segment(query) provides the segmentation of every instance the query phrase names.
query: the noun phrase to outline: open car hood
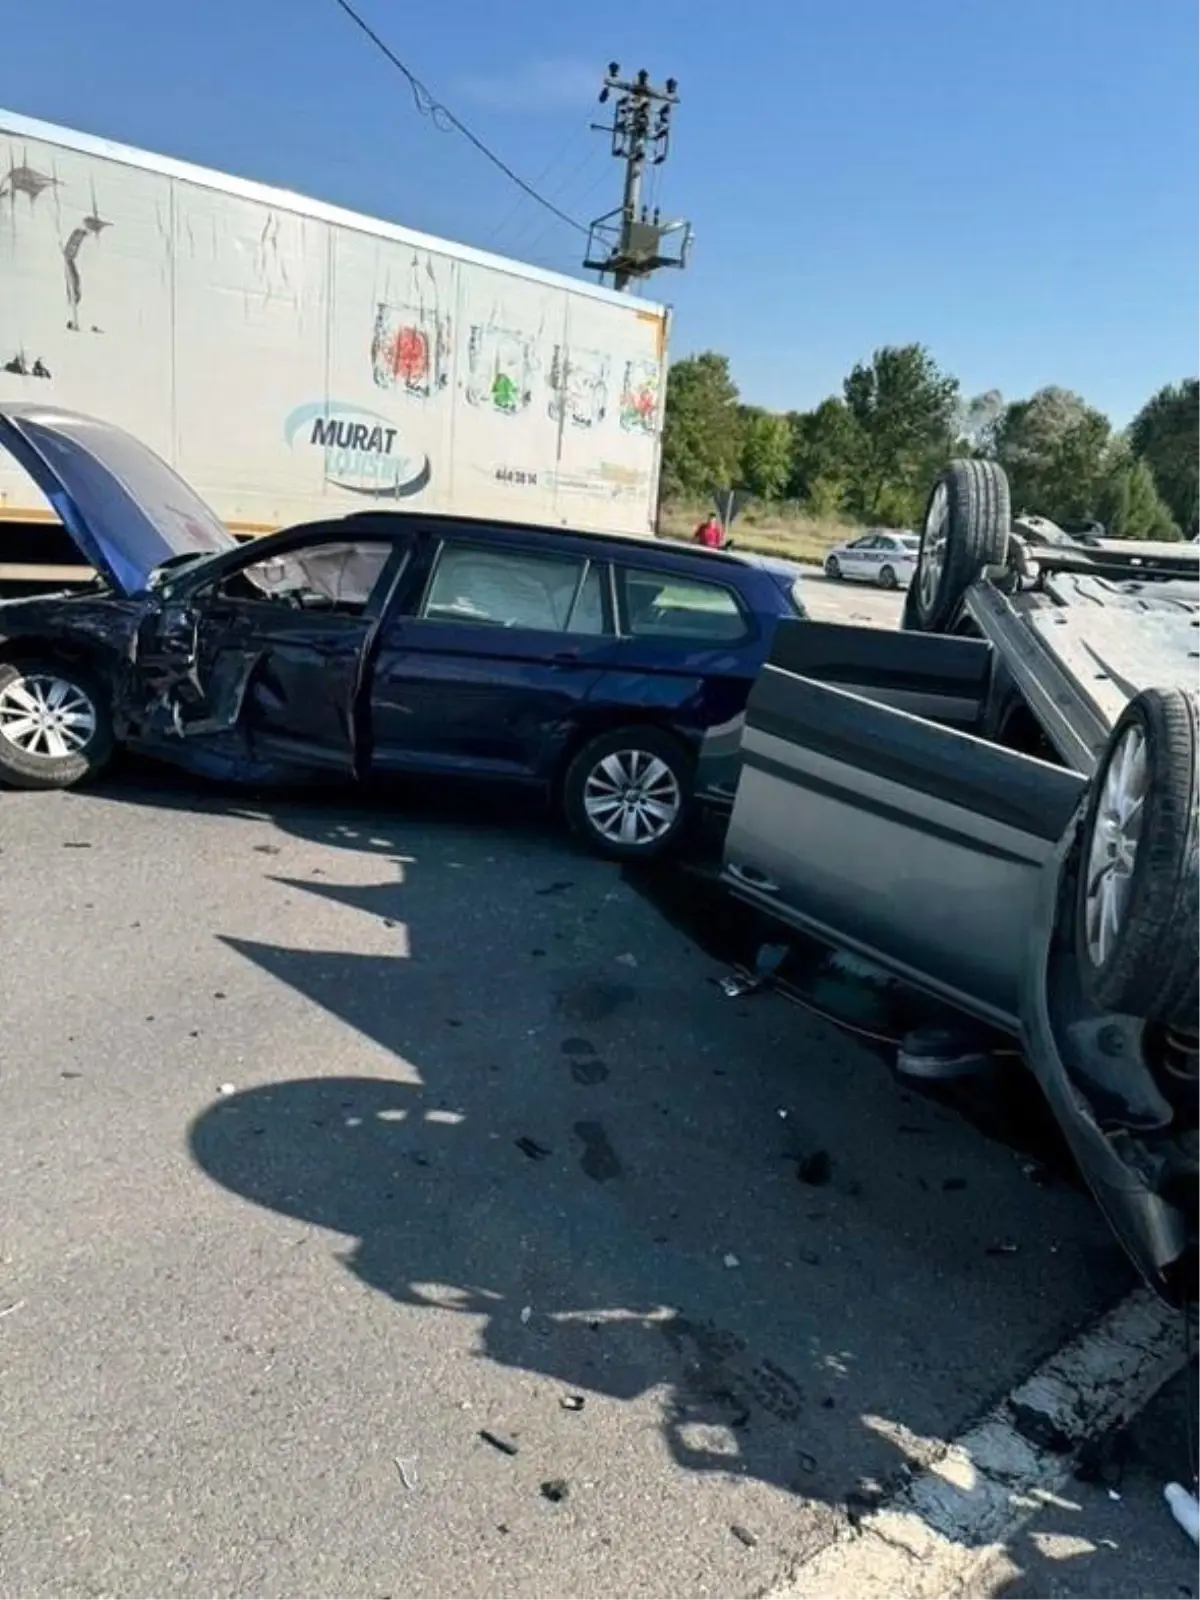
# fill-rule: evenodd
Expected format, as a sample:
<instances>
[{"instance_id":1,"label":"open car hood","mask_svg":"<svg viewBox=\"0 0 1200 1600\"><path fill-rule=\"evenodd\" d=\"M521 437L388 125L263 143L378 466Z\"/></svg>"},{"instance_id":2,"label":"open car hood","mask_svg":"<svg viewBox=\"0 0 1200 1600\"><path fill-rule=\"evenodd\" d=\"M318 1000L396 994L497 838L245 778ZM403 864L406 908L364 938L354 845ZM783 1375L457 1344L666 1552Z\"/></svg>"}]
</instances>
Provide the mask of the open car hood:
<instances>
[{"instance_id":1,"label":"open car hood","mask_svg":"<svg viewBox=\"0 0 1200 1600\"><path fill-rule=\"evenodd\" d=\"M0 443L37 484L86 559L123 595L144 591L154 570L181 556L216 554L236 547L236 541L213 512L161 458L126 431L96 419L50 406L15 402L0 405Z\"/></svg>"}]
</instances>

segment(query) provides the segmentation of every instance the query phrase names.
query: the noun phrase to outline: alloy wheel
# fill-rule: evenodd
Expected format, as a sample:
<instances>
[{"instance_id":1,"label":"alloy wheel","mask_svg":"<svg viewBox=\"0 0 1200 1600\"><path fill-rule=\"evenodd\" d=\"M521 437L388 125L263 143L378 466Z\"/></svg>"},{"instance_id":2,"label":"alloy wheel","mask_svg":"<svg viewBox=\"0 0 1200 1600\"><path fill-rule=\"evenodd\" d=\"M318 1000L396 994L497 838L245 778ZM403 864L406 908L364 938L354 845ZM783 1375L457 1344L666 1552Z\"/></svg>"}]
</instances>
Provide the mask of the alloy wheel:
<instances>
[{"instance_id":1,"label":"alloy wheel","mask_svg":"<svg viewBox=\"0 0 1200 1600\"><path fill-rule=\"evenodd\" d=\"M80 685L46 671L21 675L0 689L0 737L25 754L49 760L61 760L84 751L96 734L98 722L96 708Z\"/></svg>"},{"instance_id":2,"label":"alloy wheel","mask_svg":"<svg viewBox=\"0 0 1200 1600\"><path fill-rule=\"evenodd\" d=\"M677 822L683 804L679 782L667 762L646 750L628 749L605 755L588 774L583 791L583 808L590 824L598 834L610 842L624 845L647 846L661 841Z\"/></svg>"}]
</instances>

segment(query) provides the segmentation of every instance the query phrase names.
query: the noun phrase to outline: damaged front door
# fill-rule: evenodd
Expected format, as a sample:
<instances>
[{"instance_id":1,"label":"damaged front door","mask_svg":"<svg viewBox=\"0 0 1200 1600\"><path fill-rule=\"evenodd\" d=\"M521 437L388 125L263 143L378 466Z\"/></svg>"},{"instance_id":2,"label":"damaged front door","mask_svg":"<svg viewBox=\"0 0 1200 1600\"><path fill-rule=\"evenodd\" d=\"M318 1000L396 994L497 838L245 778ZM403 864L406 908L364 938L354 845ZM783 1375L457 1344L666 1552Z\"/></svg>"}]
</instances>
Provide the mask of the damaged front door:
<instances>
[{"instance_id":1,"label":"damaged front door","mask_svg":"<svg viewBox=\"0 0 1200 1600\"><path fill-rule=\"evenodd\" d=\"M224 566L219 577L177 601L167 597L152 637L138 650L144 679L154 698L153 731L163 736L199 740L235 731L249 760L269 759L355 772L355 713L365 658L392 575L405 552L396 540L330 538L329 531L264 555L251 547L237 564Z\"/></svg>"}]
</instances>

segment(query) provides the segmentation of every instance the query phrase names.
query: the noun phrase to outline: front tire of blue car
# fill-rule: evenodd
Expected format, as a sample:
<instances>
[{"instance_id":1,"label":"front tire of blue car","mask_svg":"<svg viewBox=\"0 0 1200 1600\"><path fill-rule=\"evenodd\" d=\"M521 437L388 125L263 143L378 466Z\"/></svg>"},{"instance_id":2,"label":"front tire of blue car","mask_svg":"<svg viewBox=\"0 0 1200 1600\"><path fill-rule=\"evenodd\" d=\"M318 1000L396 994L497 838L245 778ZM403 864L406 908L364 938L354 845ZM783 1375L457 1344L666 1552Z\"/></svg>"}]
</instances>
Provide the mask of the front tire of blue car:
<instances>
[{"instance_id":1,"label":"front tire of blue car","mask_svg":"<svg viewBox=\"0 0 1200 1600\"><path fill-rule=\"evenodd\" d=\"M679 845L691 819L694 765L692 755L681 742L663 730L652 727L630 726L600 735L583 746L567 768L562 791L563 809L572 831L594 854L625 862L655 859Z\"/></svg>"},{"instance_id":2,"label":"front tire of blue car","mask_svg":"<svg viewBox=\"0 0 1200 1600\"><path fill-rule=\"evenodd\" d=\"M0 784L27 790L67 789L98 775L111 761L115 743L109 699L103 683L84 667L50 658L34 657L0 661Z\"/></svg>"}]
</instances>

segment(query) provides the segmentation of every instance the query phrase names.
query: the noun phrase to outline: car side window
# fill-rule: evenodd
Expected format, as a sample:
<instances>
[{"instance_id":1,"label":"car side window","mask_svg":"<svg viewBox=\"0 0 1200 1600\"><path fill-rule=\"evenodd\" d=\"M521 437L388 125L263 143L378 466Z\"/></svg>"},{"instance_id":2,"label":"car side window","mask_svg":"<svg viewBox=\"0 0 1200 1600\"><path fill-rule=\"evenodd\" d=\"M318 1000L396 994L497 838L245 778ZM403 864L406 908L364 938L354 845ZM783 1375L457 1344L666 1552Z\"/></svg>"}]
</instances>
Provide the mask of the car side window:
<instances>
[{"instance_id":1,"label":"car side window","mask_svg":"<svg viewBox=\"0 0 1200 1600\"><path fill-rule=\"evenodd\" d=\"M274 602L286 607L359 616L366 606L395 547L387 542L337 540L267 557L247 565L225 578L217 587L218 598Z\"/></svg>"},{"instance_id":2,"label":"car side window","mask_svg":"<svg viewBox=\"0 0 1200 1600\"><path fill-rule=\"evenodd\" d=\"M624 632L637 637L725 644L746 638L750 630L735 594L723 584L668 573L632 568L618 568Z\"/></svg>"},{"instance_id":3,"label":"car side window","mask_svg":"<svg viewBox=\"0 0 1200 1600\"><path fill-rule=\"evenodd\" d=\"M419 614L423 619L558 632L604 633L603 569L575 555L493 548L446 542L441 547Z\"/></svg>"}]
</instances>

